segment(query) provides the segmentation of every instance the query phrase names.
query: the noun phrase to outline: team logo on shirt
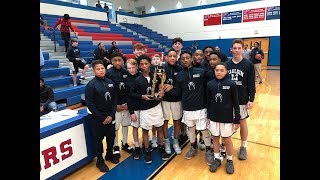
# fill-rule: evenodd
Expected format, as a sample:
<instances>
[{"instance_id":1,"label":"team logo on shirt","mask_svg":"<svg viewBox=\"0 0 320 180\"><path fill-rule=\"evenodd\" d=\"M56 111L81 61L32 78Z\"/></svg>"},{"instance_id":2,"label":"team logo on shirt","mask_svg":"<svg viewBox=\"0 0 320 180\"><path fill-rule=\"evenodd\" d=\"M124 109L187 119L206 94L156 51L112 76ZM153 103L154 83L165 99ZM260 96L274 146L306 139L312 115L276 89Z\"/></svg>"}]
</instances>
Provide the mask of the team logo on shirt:
<instances>
[{"instance_id":1,"label":"team logo on shirt","mask_svg":"<svg viewBox=\"0 0 320 180\"><path fill-rule=\"evenodd\" d=\"M221 93L217 93L215 96L215 101L217 102L219 102L217 101L222 102L222 100L223 98Z\"/></svg>"},{"instance_id":2,"label":"team logo on shirt","mask_svg":"<svg viewBox=\"0 0 320 180\"><path fill-rule=\"evenodd\" d=\"M149 86L146 90L146 91L148 95L150 91L151 93L151 86Z\"/></svg>"},{"instance_id":3,"label":"team logo on shirt","mask_svg":"<svg viewBox=\"0 0 320 180\"><path fill-rule=\"evenodd\" d=\"M236 81L238 81L238 76L240 75L242 78L244 74L241 70L237 69L231 69L229 70L228 71L228 72L231 76L231 80Z\"/></svg>"},{"instance_id":4,"label":"team logo on shirt","mask_svg":"<svg viewBox=\"0 0 320 180\"><path fill-rule=\"evenodd\" d=\"M193 78L200 77L200 74L195 74L194 73Z\"/></svg>"},{"instance_id":5,"label":"team logo on shirt","mask_svg":"<svg viewBox=\"0 0 320 180\"><path fill-rule=\"evenodd\" d=\"M167 84L168 82L171 86L173 83L173 81L170 77L167 81Z\"/></svg>"},{"instance_id":6,"label":"team logo on shirt","mask_svg":"<svg viewBox=\"0 0 320 180\"><path fill-rule=\"evenodd\" d=\"M129 75L123 75L123 78L125 78Z\"/></svg>"},{"instance_id":7,"label":"team logo on shirt","mask_svg":"<svg viewBox=\"0 0 320 180\"><path fill-rule=\"evenodd\" d=\"M111 100L111 96L109 92L106 92L104 95L106 100L109 101L107 100Z\"/></svg>"},{"instance_id":8,"label":"team logo on shirt","mask_svg":"<svg viewBox=\"0 0 320 180\"><path fill-rule=\"evenodd\" d=\"M223 86L222 89L230 89L230 86Z\"/></svg>"},{"instance_id":9,"label":"team logo on shirt","mask_svg":"<svg viewBox=\"0 0 320 180\"><path fill-rule=\"evenodd\" d=\"M125 88L125 83L121 82L119 84L119 88L120 90L124 90Z\"/></svg>"},{"instance_id":10,"label":"team logo on shirt","mask_svg":"<svg viewBox=\"0 0 320 180\"><path fill-rule=\"evenodd\" d=\"M190 90L195 90L195 84L193 82L189 82L188 85L189 90L192 91Z\"/></svg>"}]
</instances>

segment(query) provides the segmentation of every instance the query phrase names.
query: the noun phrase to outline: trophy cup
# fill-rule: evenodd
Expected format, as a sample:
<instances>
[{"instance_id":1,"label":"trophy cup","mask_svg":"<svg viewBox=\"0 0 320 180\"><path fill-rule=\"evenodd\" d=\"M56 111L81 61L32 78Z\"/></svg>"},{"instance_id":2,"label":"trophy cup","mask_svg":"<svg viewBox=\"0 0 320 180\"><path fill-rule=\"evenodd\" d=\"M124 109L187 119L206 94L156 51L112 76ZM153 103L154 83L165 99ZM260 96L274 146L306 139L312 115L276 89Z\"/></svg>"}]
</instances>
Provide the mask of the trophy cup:
<instances>
[{"instance_id":1,"label":"trophy cup","mask_svg":"<svg viewBox=\"0 0 320 180\"><path fill-rule=\"evenodd\" d=\"M159 64L161 65L156 65L155 68L152 81L151 94L151 95L150 99L155 100L162 100L162 98L163 97L159 96L160 89L161 90L160 88L163 88L165 80L166 80L166 76L164 66L163 68L162 63ZM157 76L159 75L161 79L160 87L159 87L159 91L157 92L155 92L157 81Z\"/></svg>"}]
</instances>

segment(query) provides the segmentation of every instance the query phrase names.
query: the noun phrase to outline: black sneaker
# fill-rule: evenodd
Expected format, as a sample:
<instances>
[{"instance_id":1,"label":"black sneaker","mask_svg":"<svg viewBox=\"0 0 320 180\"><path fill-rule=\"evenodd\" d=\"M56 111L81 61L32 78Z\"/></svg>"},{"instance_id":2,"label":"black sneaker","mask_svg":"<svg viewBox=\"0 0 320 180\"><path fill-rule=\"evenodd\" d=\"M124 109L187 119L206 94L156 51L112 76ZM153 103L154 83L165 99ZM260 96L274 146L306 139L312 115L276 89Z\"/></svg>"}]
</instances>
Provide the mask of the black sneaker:
<instances>
[{"instance_id":1,"label":"black sneaker","mask_svg":"<svg viewBox=\"0 0 320 180\"><path fill-rule=\"evenodd\" d=\"M134 153L134 149L131 147L126 143L124 146L122 143L122 150L123 150L131 154Z\"/></svg>"},{"instance_id":2,"label":"black sneaker","mask_svg":"<svg viewBox=\"0 0 320 180\"><path fill-rule=\"evenodd\" d=\"M141 152L141 148L139 147L135 147L134 152L133 158L136 160L139 160L140 158Z\"/></svg>"},{"instance_id":3,"label":"black sneaker","mask_svg":"<svg viewBox=\"0 0 320 180\"><path fill-rule=\"evenodd\" d=\"M220 165L221 167L221 160L217 158L216 157L210 167L210 171L212 172L216 172L217 169Z\"/></svg>"},{"instance_id":4,"label":"black sneaker","mask_svg":"<svg viewBox=\"0 0 320 180\"><path fill-rule=\"evenodd\" d=\"M105 159L107 161L109 161L114 164L118 164L119 162L119 158L114 154L106 154Z\"/></svg>"},{"instance_id":5,"label":"black sneaker","mask_svg":"<svg viewBox=\"0 0 320 180\"><path fill-rule=\"evenodd\" d=\"M120 152L119 148L120 150L119 146L115 146L114 148L113 146L113 153L116 157L120 158Z\"/></svg>"},{"instance_id":6,"label":"black sneaker","mask_svg":"<svg viewBox=\"0 0 320 180\"><path fill-rule=\"evenodd\" d=\"M149 163L147 164L152 163L151 152L150 150L146 149L145 150L146 154L145 155L145 163Z\"/></svg>"},{"instance_id":7,"label":"black sneaker","mask_svg":"<svg viewBox=\"0 0 320 180\"><path fill-rule=\"evenodd\" d=\"M101 172L108 172L109 170L108 166L103 162L105 161L97 161L96 166Z\"/></svg>"},{"instance_id":8,"label":"black sneaker","mask_svg":"<svg viewBox=\"0 0 320 180\"><path fill-rule=\"evenodd\" d=\"M152 145L150 144L152 144L150 140L149 142L148 149L151 151L153 151ZM142 145L143 149L145 149L144 142Z\"/></svg>"},{"instance_id":9,"label":"black sneaker","mask_svg":"<svg viewBox=\"0 0 320 180\"><path fill-rule=\"evenodd\" d=\"M170 154L167 154L164 148L164 145L161 146L160 144L160 146L159 149L160 147L159 151L161 155L162 160L167 160L170 156Z\"/></svg>"}]
</instances>

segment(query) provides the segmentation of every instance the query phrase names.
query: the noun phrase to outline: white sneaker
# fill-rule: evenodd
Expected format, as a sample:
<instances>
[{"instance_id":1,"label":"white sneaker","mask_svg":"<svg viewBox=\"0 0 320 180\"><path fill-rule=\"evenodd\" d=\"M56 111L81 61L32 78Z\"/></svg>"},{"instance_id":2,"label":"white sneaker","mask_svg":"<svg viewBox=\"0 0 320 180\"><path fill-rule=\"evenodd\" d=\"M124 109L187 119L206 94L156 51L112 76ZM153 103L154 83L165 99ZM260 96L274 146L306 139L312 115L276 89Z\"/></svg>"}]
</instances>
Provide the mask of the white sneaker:
<instances>
[{"instance_id":1,"label":"white sneaker","mask_svg":"<svg viewBox=\"0 0 320 180\"><path fill-rule=\"evenodd\" d=\"M171 154L171 150L170 143L169 139L164 139L165 152L168 154Z\"/></svg>"},{"instance_id":2,"label":"white sneaker","mask_svg":"<svg viewBox=\"0 0 320 180\"><path fill-rule=\"evenodd\" d=\"M152 145L152 148L157 148L158 146L157 142L157 138L158 137L154 136L151 141Z\"/></svg>"},{"instance_id":3,"label":"white sneaker","mask_svg":"<svg viewBox=\"0 0 320 180\"><path fill-rule=\"evenodd\" d=\"M179 145L178 139L174 139L173 147L175 152L177 153L175 154L181 154L181 149Z\"/></svg>"},{"instance_id":4,"label":"white sneaker","mask_svg":"<svg viewBox=\"0 0 320 180\"><path fill-rule=\"evenodd\" d=\"M85 76L81 75L80 78L80 79L85 80L86 79Z\"/></svg>"},{"instance_id":5,"label":"white sneaker","mask_svg":"<svg viewBox=\"0 0 320 180\"><path fill-rule=\"evenodd\" d=\"M201 150L205 150L206 148L205 143L204 145L204 140L202 139L200 139L198 144L198 148Z\"/></svg>"}]
</instances>

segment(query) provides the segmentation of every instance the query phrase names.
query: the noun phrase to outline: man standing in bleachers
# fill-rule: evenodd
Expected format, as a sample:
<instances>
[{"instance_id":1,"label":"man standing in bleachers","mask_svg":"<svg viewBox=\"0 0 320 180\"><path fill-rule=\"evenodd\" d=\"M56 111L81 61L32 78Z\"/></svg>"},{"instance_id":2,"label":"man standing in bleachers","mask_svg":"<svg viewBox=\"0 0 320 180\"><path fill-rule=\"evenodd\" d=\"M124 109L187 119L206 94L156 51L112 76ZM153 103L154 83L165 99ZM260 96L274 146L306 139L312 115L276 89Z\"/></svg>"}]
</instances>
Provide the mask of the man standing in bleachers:
<instances>
[{"instance_id":1,"label":"man standing in bleachers","mask_svg":"<svg viewBox=\"0 0 320 180\"><path fill-rule=\"evenodd\" d=\"M107 4L105 2L104 7L105 11L106 11L108 22L110 21L109 18L110 9L109 8Z\"/></svg>"},{"instance_id":2,"label":"man standing in bleachers","mask_svg":"<svg viewBox=\"0 0 320 180\"><path fill-rule=\"evenodd\" d=\"M97 8L102 8L101 3L100 5L100 1L98 1L96 5Z\"/></svg>"},{"instance_id":3,"label":"man standing in bleachers","mask_svg":"<svg viewBox=\"0 0 320 180\"><path fill-rule=\"evenodd\" d=\"M69 14L64 14L63 18L59 18L58 20L52 28L55 29L59 24L60 26L61 37L64 41L65 47L65 52L67 52L68 46L69 48L70 34L70 29L71 29L73 33L74 31L74 35L76 35L74 30L69 19L70 19L70 18Z\"/></svg>"}]
</instances>

